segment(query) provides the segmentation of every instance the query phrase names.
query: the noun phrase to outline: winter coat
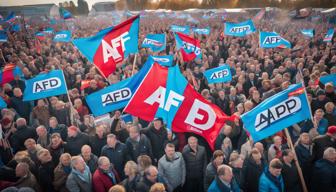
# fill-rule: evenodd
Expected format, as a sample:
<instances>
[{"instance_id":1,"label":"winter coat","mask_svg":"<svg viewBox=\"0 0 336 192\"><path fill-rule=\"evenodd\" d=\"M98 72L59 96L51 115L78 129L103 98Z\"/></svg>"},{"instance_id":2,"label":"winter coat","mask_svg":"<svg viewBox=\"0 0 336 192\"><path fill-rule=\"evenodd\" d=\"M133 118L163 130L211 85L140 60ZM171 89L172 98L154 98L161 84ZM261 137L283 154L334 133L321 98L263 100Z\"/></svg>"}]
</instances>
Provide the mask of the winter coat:
<instances>
[{"instance_id":1,"label":"winter coat","mask_svg":"<svg viewBox=\"0 0 336 192\"><path fill-rule=\"evenodd\" d=\"M241 187L244 191L253 192L258 192L258 188L259 180L260 177L263 172L264 168L265 165L262 163L259 165L256 164L251 155L245 160L245 161L243 166L241 178L240 183L241 183Z\"/></svg>"},{"instance_id":2,"label":"winter coat","mask_svg":"<svg viewBox=\"0 0 336 192\"><path fill-rule=\"evenodd\" d=\"M155 129L154 126L151 126L151 127L141 130L143 134L145 134L150 141L151 143L153 156L155 164L157 164L158 160L164 155L164 150L165 146L164 145L168 139L167 136L167 132L166 128L162 127L158 130Z\"/></svg>"},{"instance_id":3,"label":"winter coat","mask_svg":"<svg viewBox=\"0 0 336 192\"><path fill-rule=\"evenodd\" d=\"M72 170L72 171L69 175L67 179L66 184L67 189L71 192L92 192L92 176L91 174L88 167L86 167L86 171L88 171L89 172L89 176L88 180L83 180L77 173L76 175L76 171Z\"/></svg>"},{"instance_id":4,"label":"winter coat","mask_svg":"<svg viewBox=\"0 0 336 192\"><path fill-rule=\"evenodd\" d=\"M92 178L92 182L93 188L95 192L105 192L109 190L112 186L117 184L118 182L119 184L119 179L118 175L115 170L111 168L111 169L110 173L113 174L115 181L114 183L113 180L109 175L108 175L98 168L94 173Z\"/></svg>"},{"instance_id":5,"label":"winter coat","mask_svg":"<svg viewBox=\"0 0 336 192\"><path fill-rule=\"evenodd\" d=\"M327 135L317 136L313 141L313 160L314 162L320 159L322 159L325 148L326 150L329 146L330 147L336 148L336 141L334 140L332 140L331 136Z\"/></svg>"},{"instance_id":6,"label":"winter coat","mask_svg":"<svg viewBox=\"0 0 336 192\"><path fill-rule=\"evenodd\" d=\"M13 148L15 152L19 151L24 150L26 149L24 145L25 140L30 138L35 139L37 138L37 135L35 130L27 126L20 126L22 127L18 127L16 132L14 132L12 136L10 138L11 147Z\"/></svg>"},{"instance_id":7,"label":"winter coat","mask_svg":"<svg viewBox=\"0 0 336 192\"><path fill-rule=\"evenodd\" d=\"M37 180L34 175L30 172L24 177L21 177L14 185L18 188L25 187L29 187L33 189L37 192L40 192L41 190L41 189L37 181Z\"/></svg>"},{"instance_id":8,"label":"winter coat","mask_svg":"<svg viewBox=\"0 0 336 192\"><path fill-rule=\"evenodd\" d=\"M315 163L312 174L312 179L311 184L312 182L312 187L311 191L314 192L331 192L335 191L336 187L336 167L335 163L332 162L325 159L320 159Z\"/></svg>"},{"instance_id":9,"label":"winter coat","mask_svg":"<svg viewBox=\"0 0 336 192\"><path fill-rule=\"evenodd\" d=\"M267 168L262 174L259 180L259 192L284 192L284 183L283 179L281 175L278 177L277 178L272 175L271 174Z\"/></svg>"},{"instance_id":10,"label":"winter coat","mask_svg":"<svg viewBox=\"0 0 336 192\"><path fill-rule=\"evenodd\" d=\"M43 191L53 192L54 191L53 187L54 173L54 165L52 161L45 163L40 165L39 169L38 170L38 177L39 183Z\"/></svg>"},{"instance_id":11,"label":"winter coat","mask_svg":"<svg viewBox=\"0 0 336 192\"><path fill-rule=\"evenodd\" d=\"M137 141L132 140L134 139L128 138L126 141L127 150L131 159L132 160L136 162L139 155L147 155L153 159L152 147L150 142L146 135L142 134L141 133L139 142Z\"/></svg>"},{"instance_id":12,"label":"winter coat","mask_svg":"<svg viewBox=\"0 0 336 192\"><path fill-rule=\"evenodd\" d=\"M292 165L290 166L283 162L283 167L281 173L282 174L285 186L285 191L288 192L298 192L302 191L301 188L301 183L300 178L298 173L297 168L294 163L290 164Z\"/></svg>"},{"instance_id":13,"label":"winter coat","mask_svg":"<svg viewBox=\"0 0 336 192\"><path fill-rule=\"evenodd\" d=\"M54 170L54 176L53 185L56 191L64 192L68 192L67 188L66 187L66 183L68 176L68 175L64 170L63 164L59 163Z\"/></svg>"},{"instance_id":14,"label":"winter coat","mask_svg":"<svg viewBox=\"0 0 336 192\"><path fill-rule=\"evenodd\" d=\"M98 137L98 135L93 135L95 136L90 136L89 141L92 151L92 153L96 155L96 156L100 156L101 155L101 151L104 145L105 146L107 142L107 140L106 136L104 136L101 138Z\"/></svg>"},{"instance_id":15,"label":"winter coat","mask_svg":"<svg viewBox=\"0 0 336 192\"><path fill-rule=\"evenodd\" d=\"M186 167L186 171L187 175L185 176L188 178L203 178L204 176L207 164L207 157L206 152L204 147L199 145L197 147L197 153L195 154L188 144L186 145L183 150L182 154L185 161Z\"/></svg>"},{"instance_id":16,"label":"winter coat","mask_svg":"<svg viewBox=\"0 0 336 192\"><path fill-rule=\"evenodd\" d=\"M213 181L215 177L217 174L217 169L213 163L214 162L211 162L207 165L205 173L204 186L205 190L207 190Z\"/></svg>"},{"instance_id":17,"label":"winter coat","mask_svg":"<svg viewBox=\"0 0 336 192\"><path fill-rule=\"evenodd\" d=\"M89 139L88 135L80 132L79 131L75 137L69 137L67 138L67 142L65 146L65 151L69 153L71 156L78 155L81 153L81 149L83 145L89 145Z\"/></svg>"},{"instance_id":18,"label":"winter coat","mask_svg":"<svg viewBox=\"0 0 336 192\"><path fill-rule=\"evenodd\" d=\"M222 182L219 178L217 175L209 187L208 192L240 192L240 191L239 187L234 178L232 180L230 184L231 186L229 187Z\"/></svg>"}]
</instances>

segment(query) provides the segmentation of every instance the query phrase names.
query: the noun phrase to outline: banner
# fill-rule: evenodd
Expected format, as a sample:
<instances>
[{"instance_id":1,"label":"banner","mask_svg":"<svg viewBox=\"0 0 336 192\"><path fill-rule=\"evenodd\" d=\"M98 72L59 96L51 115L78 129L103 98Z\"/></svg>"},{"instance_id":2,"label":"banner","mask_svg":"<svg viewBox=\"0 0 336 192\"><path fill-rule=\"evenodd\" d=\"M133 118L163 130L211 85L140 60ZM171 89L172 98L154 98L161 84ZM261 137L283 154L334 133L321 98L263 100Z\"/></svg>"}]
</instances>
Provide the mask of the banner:
<instances>
[{"instance_id":1,"label":"banner","mask_svg":"<svg viewBox=\"0 0 336 192\"><path fill-rule=\"evenodd\" d=\"M302 34L310 38L313 38L314 36L314 29L302 29L301 32Z\"/></svg>"},{"instance_id":2,"label":"banner","mask_svg":"<svg viewBox=\"0 0 336 192\"><path fill-rule=\"evenodd\" d=\"M43 32L38 32L34 35L40 40L44 40L46 36L45 35Z\"/></svg>"},{"instance_id":3,"label":"banner","mask_svg":"<svg viewBox=\"0 0 336 192\"><path fill-rule=\"evenodd\" d=\"M54 29L50 27L45 29L41 32L45 33L50 34L54 33Z\"/></svg>"},{"instance_id":4,"label":"banner","mask_svg":"<svg viewBox=\"0 0 336 192\"><path fill-rule=\"evenodd\" d=\"M335 87L336 85L336 74L331 74L323 76L322 75L319 79L319 83L320 82L325 85L325 84L330 83L332 83Z\"/></svg>"},{"instance_id":5,"label":"banner","mask_svg":"<svg viewBox=\"0 0 336 192\"><path fill-rule=\"evenodd\" d=\"M138 53L138 44L139 22L139 16L135 16L121 23L114 27L110 30L104 30L104 32L100 32L95 35L91 37L74 39L73 43L79 50L89 61L95 64L100 71L106 78L112 73L116 70L116 65L120 63L132 53Z\"/></svg>"},{"instance_id":6,"label":"banner","mask_svg":"<svg viewBox=\"0 0 336 192\"><path fill-rule=\"evenodd\" d=\"M152 56L152 54L149 58L149 59L153 59L153 61L158 63L163 66L169 67L173 66L173 64L174 56L172 55L168 55L156 56Z\"/></svg>"},{"instance_id":7,"label":"banner","mask_svg":"<svg viewBox=\"0 0 336 192\"><path fill-rule=\"evenodd\" d=\"M207 70L204 72L204 76L205 76L209 84L213 83L217 83L228 82L232 80L231 70L230 69L229 65L225 64L225 65L215 68Z\"/></svg>"},{"instance_id":8,"label":"banner","mask_svg":"<svg viewBox=\"0 0 336 192\"><path fill-rule=\"evenodd\" d=\"M194 60L195 58L200 59L202 59L202 54L199 41L184 34L177 32L175 34L174 32L176 43L176 47L181 51L183 59L186 62Z\"/></svg>"},{"instance_id":9,"label":"banner","mask_svg":"<svg viewBox=\"0 0 336 192\"><path fill-rule=\"evenodd\" d=\"M166 38L165 34L147 34L142 44L142 47L145 48L149 48L154 52L159 52L165 50L166 46Z\"/></svg>"},{"instance_id":10,"label":"banner","mask_svg":"<svg viewBox=\"0 0 336 192\"><path fill-rule=\"evenodd\" d=\"M73 17L71 13L67 10L63 8L61 8L60 6L59 11L61 18L67 20L65 19L69 19Z\"/></svg>"},{"instance_id":11,"label":"banner","mask_svg":"<svg viewBox=\"0 0 336 192\"><path fill-rule=\"evenodd\" d=\"M210 33L210 27L206 27L208 28L193 28L193 32L201 35L209 35Z\"/></svg>"},{"instance_id":12,"label":"banner","mask_svg":"<svg viewBox=\"0 0 336 192\"><path fill-rule=\"evenodd\" d=\"M171 31L174 32L178 32L188 35L190 34L190 28L189 26L185 26L171 25Z\"/></svg>"},{"instance_id":13,"label":"banner","mask_svg":"<svg viewBox=\"0 0 336 192\"><path fill-rule=\"evenodd\" d=\"M239 37L243 37L250 34L255 32L256 30L252 20L250 18L249 20L239 23L235 23L227 22L225 23L225 27L224 34L226 35Z\"/></svg>"},{"instance_id":14,"label":"banner","mask_svg":"<svg viewBox=\"0 0 336 192\"><path fill-rule=\"evenodd\" d=\"M329 29L327 32L327 33L323 40L325 42L331 42L334 34L334 29Z\"/></svg>"},{"instance_id":15,"label":"banner","mask_svg":"<svg viewBox=\"0 0 336 192\"><path fill-rule=\"evenodd\" d=\"M115 110L120 109L126 106L130 99L141 82L153 64L153 60L149 59L140 70L140 71L133 76L117 83L109 86L103 89L86 96L86 101L94 116L99 116Z\"/></svg>"},{"instance_id":16,"label":"banner","mask_svg":"<svg viewBox=\"0 0 336 192\"><path fill-rule=\"evenodd\" d=\"M56 42L70 42L71 40L71 31L67 30L63 30L65 31L60 31L55 34L53 41Z\"/></svg>"},{"instance_id":17,"label":"banner","mask_svg":"<svg viewBox=\"0 0 336 192\"><path fill-rule=\"evenodd\" d=\"M24 91L23 100L24 101L38 100L39 99L53 96L58 95L66 94L67 92L67 88L66 83L62 70L53 70L48 73L42 74L40 74L33 78L28 80L26 80L26 87Z\"/></svg>"},{"instance_id":18,"label":"banner","mask_svg":"<svg viewBox=\"0 0 336 192\"><path fill-rule=\"evenodd\" d=\"M17 76L23 77L23 74L20 68L14 64L6 64L2 70L2 72L0 74L0 84L3 85L12 81Z\"/></svg>"},{"instance_id":19,"label":"banner","mask_svg":"<svg viewBox=\"0 0 336 192\"><path fill-rule=\"evenodd\" d=\"M261 48L277 48L275 47L284 48L291 48L291 43L285 39L283 38L275 32L266 32L260 31L259 36L259 43Z\"/></svg>"},{"instance_id":20,"label":"banner","mask_svg":"<svg viewBox=\"0 0 336 192\"><path fill-rule=\"evenodd\" d=\"M0 42L7 42L8 40L7 32L5 31L0 31Z\"/></svg>"},{"instance_id":21,"label":"banner","mask_svg":"<svg viewBox=\"0 0 336 192\"><path fill-rule=\"evenodd\" d=\"M250 111L242 115L241 118L245 127L252 137L254 142L257 142L282 130L294 124L310 118L310 111L307 100L307 97L302 84L295 84L290 86L285 90L267 99L258 105Z\"/></svg>"}]
</instances>

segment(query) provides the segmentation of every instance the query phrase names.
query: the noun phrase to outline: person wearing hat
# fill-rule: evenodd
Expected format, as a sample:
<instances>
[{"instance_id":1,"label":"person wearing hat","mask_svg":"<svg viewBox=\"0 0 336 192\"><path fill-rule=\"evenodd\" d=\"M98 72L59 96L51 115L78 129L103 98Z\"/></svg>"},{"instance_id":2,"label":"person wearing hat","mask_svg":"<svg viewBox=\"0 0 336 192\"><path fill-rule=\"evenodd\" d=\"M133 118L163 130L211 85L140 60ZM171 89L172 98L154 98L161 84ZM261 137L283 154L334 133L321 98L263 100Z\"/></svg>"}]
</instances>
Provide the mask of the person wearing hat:
<instances>
[{"instance_id":1,"label":"person wearing hat","mask_svg":"<svg viewBox=\"0 0 336 192\"><path fill-rule=\"evenodd\" d=\"M323 89L319 90L318 90L316 94L317 98L314 98L311 103L312 112L315 113L316 110L322 108L320 109L324 108L325 104L331 101L330 100L327 96L326 98L326 95L325 90L321 90Z\"/></svg>"},{"instance_id":2,"label":"person wearing hat","mask_svg":"<svg viewBox=\"0 0 336 192\"><path fill-rule=\"evenodd\" d=\"M336 126L329 126L326 134L316 137L313 141L313 146L312 150L313 156L313 160L314 162L322 158L323 157L323 153L326 148L331 147L336 148Z\"/></svg>"}]
</instances>

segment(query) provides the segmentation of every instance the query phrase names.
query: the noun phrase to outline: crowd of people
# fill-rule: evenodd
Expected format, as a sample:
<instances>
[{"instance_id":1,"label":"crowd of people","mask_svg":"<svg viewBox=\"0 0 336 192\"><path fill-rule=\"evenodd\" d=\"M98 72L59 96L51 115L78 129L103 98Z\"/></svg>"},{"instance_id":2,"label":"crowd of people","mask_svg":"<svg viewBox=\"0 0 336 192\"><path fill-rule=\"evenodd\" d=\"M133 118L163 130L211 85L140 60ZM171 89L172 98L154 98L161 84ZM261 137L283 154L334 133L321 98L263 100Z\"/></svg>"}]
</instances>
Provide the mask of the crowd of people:
<instances>
[{"instance_id":1,"label":"crowd of people","mask_svg":"<svg viewBox=\"0 0 336 192\"><path fill-rule=\"evenodd\" d=\"M40 42L38 48L34 39L28 38L37 31L50 26L47 22L33 23L27 19L27 28L23 31L8 33L9 41L1 44L1 66L12 63L20 67L23 73L23 78L17 77L0 88L0 95L6 102L8 107L1 110L0 161L0 189L6 192L12 191L61 192L102 192L106 191L149 192L205 192L253 191L267 192L300 191L304 190L298 169L299 164L303 174L303 180L309 191L336 192L336 98L335 85L331 83L324 84L317 82L320 76L336 73L336 42L323 42L323 38L328 28L336 26L328 23L328 18L318 13L313 13L321 17L319 21L313 21L309 19L291 20L280 11L267 12L263 19L255 23L257 28L264 31L276 31L292 43L293 49L263 49L258 47L258 33L241 38L222 35L223 23L221 16L205 19L199 14L192 15L200 23L191 23L184 19L159 18L152 12L141 19L139 39L139 46L147 33L165 33L167 37L167 46L165 51L154 53L148 49L140 48L136 59L134 72L132 67L134 56L129 57L117 68L116 72L105 79L96 69L71 43L55 43L50 36ZM255 107L264 100L293 84L298 83L303 79L305 84L313 118L289 127L290 136L294 143L294 149L288 143L288 139L282 131L262 141L254 142L239 118L225 124L216 139L215 150L211 151L204 138L192 133L177 133L166 128L164 122L159 117L150 123L133 116L133 122L127 123L123 121L121 110L111 112L111 124L96 124L85 101L85 96L129 77L140 69L151 54L167 55L171 54L190 84L205 98L219 107L225 114L240 116ZM43 99L32 102L23 101L22 96L25 86L24 80L54 69L63 69L70 96L64 95ZM176 49L174 35L169 29L171 24L210 27L212 32L208 35L191 34L201 41L202 59L185 63ZM90 36L102 29L114 24L108 16L75 18L70 21L60 22L51 26L57 31L71 28L74 38ZM208 84L203 75L206 69L217 67L225 63L230 66L233 78L229 83ZM227 14L227 20L240 21L251 18L253 14L244 13ZM304 37L299 31L304 28L315 28L315 34L313 38ZM81 85L82 80L90 80L90 86L82 90Z\"/></svg>"}]
</instances>

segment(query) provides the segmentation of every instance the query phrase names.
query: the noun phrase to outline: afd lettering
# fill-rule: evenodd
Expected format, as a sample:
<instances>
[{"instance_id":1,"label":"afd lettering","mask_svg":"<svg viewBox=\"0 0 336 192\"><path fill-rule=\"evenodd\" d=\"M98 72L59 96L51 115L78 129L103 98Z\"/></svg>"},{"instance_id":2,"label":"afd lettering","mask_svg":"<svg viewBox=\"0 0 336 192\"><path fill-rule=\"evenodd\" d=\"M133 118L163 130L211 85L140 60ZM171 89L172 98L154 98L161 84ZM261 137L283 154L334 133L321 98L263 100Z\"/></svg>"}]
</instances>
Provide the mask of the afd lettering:
<instances>
[{"instance_id":1,"label":"afd lettering","mask_svg":"<svg viewBox=\"0 0 336 192\"><path fill-rule=\"evenodd\" d=\"M263 44L267 44L265 45L270 44L276 44L280 42L282 38L279 36L267 36L264 41Z\"/></svg>"},{"instance_id":2,"label":"afd lettering","mask_svg":"<svg viewBox=\"0 0 336 192\"><path fill-rule=\"evenodd\" d=\"M223 69L225 70L217 71L211 74L210 79L216 79L223 78L229 75L229 70L227 69Z\"/></svg>"},{"instance_id":3,"label":"afd lettering","mask_svg":"<svg viewBox=\"0 0 336 192\"><path fill-rule=\"evenodd\" d=\"M130 89L128 88L124 88L119 90L118 90L104 94L101 97L103 106L105 107L106 105L118 102L129 99L130 98L132 94Z\"/></svg>"},{"instance_id":4,"label":"afd lettering","mask_svg":"<svg viewBox=\"0 0 336 192\"><path fill-rule=\"evenodd\" d=\"M120 46L122 49L122 55L125 50L125 42L131 39L130 38L128 35L128 32L124 32L124 33L117 37L111 40L111 44L110 44L103 39L102 42L102 49L103 53L104 63L108 62L108 60L111 56L116 63L117 63L122 61L123 57L119 52L118 49Z\"/></svg>"},{"instance_id":5,"label":"afd lettering","mask_svg":"<svg viewBox=\"0 0 336 192\"><path fill-rule=\"evenodd\" d=\"M208 33L208 29L195 29L195 32L202 33Z\"/></svg>"},{"instance_id":6,"label":"afd lettering","mask_svg":"<svg viewBox=\"0 0 336 192\"><path fill-rule=\"evenodd\" d=\"M189 112L184 122L198 129L205 130L203 131L210 129L214 124L216 119L216 115L213 109L207 104L197 99L195 99ZM152 105L155 103L159 103L159 108L163 109L168 112L169 112L172 106L177 107L182 103L185 98L184 96L177 93L171 90L167 93L165 88L161 86L143 102ZM166 98L166 94L168 94L167 100Z\"/></svg>"},{"instance_id":7,"label":"afd lettering","mask_svg":"<svg viewBox=\"0 0 336 192\"><path fill-rule=\"evenodd\" d=\"M60 39L67 38L67 34L56 34L55 37L55 39Z\"/></svg>"},{"instance_id":8,"label":"afd lettering","mask_svg":"<svg viewBox=\"0 0 336 192\"><path fill-rule=\"evenodd\" d=\"M301 103L300 98L296 97L291 97L286 100L260 113L256 116L255 127L256 131L259 131L269 126L273 123L282 119L300 110L301 108Z\"/></svg>"},{"instance_id":9,"label":"afd lettering","mask_svg":"<svg viewBox=\"0 0 336 192\"><path fill-rule=\"evenodd\" d=\"M58 88L61 86L61 82L60 78L56 77L51 77L53 78L46 79L39 81L37 81L33 83L33 93L39 93L39 92L48 90Z\"/></svg>"},{"instance_id":10,"label":"afd lettering","mask_svg":"<svg viewBox=\"0 0 336 192\"><path fill-rule=\"evenodd\" d=\"M172 29L173 31L182 32L186 31L186 28L180 27L173 27Z\"/></svg>"},{"instance_id":11,"label":"afd lettering","mask_svg":"<svg viewBox=\"0 0 336 192\"><path fill-rule=\"evenodd\" d=\"M243 25L245 26L234 27L233 26L230 30L231 33L242 33L242 32L250 30L250 26L248 25Z\"/></svg>"},{"instance_id":12,"label":"afd lettering","mask_svg":"<svg viewBox=\"0 0 336 192\"><path fill-rule=\"evenodd\" d=\"M183 41L183 45L184 49L189 50L187 51L193 52L197 55L201 54L201 49L198 47L197 47L194 45L190 43Z\"/></svg>"},{"instance_id":13,"label":"afd lettering","mask_svg":"<svg viewBox=\"0 0 336 192\"><path fill-rule=\"evenodd\" d=\"M159 62L167 63L171 61L170 60L166 58L163 58L153 57L153 60Z\"/></svg>"},{"instance_id":14,"label":"afd lettering","mask_svg":"<svg viewBox=\"0 0 336 192\"><path fill-rule=\"evenodd\" d=\"M163 45L164 44L156 40L145 38L143 43L149 45L151 45L158 46L158 47Z\"/></svg>"}]
</instances>

